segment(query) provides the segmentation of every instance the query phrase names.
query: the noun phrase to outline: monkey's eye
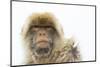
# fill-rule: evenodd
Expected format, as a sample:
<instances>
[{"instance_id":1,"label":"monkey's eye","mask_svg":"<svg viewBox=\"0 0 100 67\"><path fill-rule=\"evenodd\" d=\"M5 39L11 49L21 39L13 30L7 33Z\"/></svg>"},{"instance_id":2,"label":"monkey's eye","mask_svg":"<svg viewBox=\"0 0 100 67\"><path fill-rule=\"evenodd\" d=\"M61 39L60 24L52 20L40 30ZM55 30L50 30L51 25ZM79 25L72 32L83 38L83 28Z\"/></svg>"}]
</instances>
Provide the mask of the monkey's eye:
<instances>
[{"instance_id":1,"label":"monkey's eye","mask_svg":"<svg viewBox=\"0 0 100 67\"><path fill-rule=\"evenodd\" d=\"M46 26L46 28L45 26L46 30L50 31L54 29L50 26Z\"/></svg>"},{"instance_id":2,"label":"monkey's eye","mask_svg":"<svg viewBox=\"0 0 100 67\"><path fill-rule=\"evenodd\" d=\"M47 31L53 31L53 28L49 27L47 29L46 27Z\"/></svg>"},{"instance_id":3,"label":"monkey's eye","mask_svg":"<svg viewBox=\"0 0 100 67\"><path fill-rule=\"evenodd\" d=\"M33 32L35 32L39 30L39 28L37 27L32 27L31 30Z\"/></svg>"}]
</instances>

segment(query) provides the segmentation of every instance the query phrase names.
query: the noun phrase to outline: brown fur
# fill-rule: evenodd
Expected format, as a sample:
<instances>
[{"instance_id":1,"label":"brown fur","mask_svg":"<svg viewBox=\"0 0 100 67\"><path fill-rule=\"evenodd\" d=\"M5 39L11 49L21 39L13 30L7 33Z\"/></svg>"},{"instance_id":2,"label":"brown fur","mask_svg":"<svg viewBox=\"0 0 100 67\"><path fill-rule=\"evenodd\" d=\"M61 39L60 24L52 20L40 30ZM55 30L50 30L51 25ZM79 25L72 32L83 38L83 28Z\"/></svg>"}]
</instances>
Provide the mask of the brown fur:
<instances>
[{"instance_id":1,"label":"brown fur","mask_svg":"<svg viewBox=\"0 0 100 67\"><path fill-rule=\"evenodd\" d=\"M64 39L65 41L63 34L64 36L61 25L56 21L58 20L54 17L55 16L51 14L46 12L47 13L35 13L30 16L25 24L24 25L21 33L24 49L25 47L25 53L26 51L25 55L26 57L24 61L25 64L41 64L50 63L54 63L69 62L73 62L78 61L80 60L80 56L78 50L77 52L77 47L73 47L74 43L75 42L71 39L67 40L66 38L66 43L64 43ZM30 30L30 26L33 24L40 24L41 21L43 25L44 24L51 23L49 24L57 30L57 34L59 35L55 35L55 39L54 39L55 41L53 49L49 57L41 58L36 57L36 56L31 53L32 52L30 48L30 44L32 43L30 39L31 37L30 33L29 35Z\"/></svg>"}]
</instances>

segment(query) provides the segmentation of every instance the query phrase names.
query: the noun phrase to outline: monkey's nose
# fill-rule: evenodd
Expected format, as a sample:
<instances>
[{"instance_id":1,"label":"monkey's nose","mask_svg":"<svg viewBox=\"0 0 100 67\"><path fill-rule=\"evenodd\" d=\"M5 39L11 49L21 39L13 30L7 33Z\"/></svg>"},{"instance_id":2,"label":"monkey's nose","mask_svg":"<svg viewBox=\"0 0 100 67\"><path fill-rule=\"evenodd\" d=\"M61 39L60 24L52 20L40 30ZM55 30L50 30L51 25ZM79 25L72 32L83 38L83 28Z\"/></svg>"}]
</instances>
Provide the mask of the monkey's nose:
<instances>
[{"instance_id":1,"label":"monkey's nose","mask_svg":"<svg viewBox=\"0 0 100 67\"><path fill-rule=\"evenodd\" d=\"M47 32L42 30L43 31L39 31L38 35L41 36L47 36Z\"/></svg>"},{"instance_id":2,"label":"monkey's nose","mask_svg":"<svg viewBox=\"0 0 100 67\"><path fill-rule=\"evenodd\" d=\"M43 36L47 35L43 32L42 32L38 34L40 35L38 36Z\"/></svg>"},{"instance_id":3,"label":"monkey's nose","mask_svg":"<svg viewBox=\"0 0 100 67\"><path fill-rule=\"evenodd\" d=\"M42 31L40 31L37 33L36 42L40 42L43 41L48 42L48 36L47 32L40 30Z\"/></svg>"}]
</instances>

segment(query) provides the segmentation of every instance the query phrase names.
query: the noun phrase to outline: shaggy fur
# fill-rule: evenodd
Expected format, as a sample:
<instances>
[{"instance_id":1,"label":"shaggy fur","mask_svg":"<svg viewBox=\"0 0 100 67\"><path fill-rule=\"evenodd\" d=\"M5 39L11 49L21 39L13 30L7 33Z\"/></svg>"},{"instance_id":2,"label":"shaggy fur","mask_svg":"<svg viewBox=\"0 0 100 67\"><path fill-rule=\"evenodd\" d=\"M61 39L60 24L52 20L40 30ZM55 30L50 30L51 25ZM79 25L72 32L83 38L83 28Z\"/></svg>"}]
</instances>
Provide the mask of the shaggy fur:
<instances>
[{"instance_id":1,"label":"shaggy fur","mask_svg":"<svg viewBox=\"0 0 100 67\"><path fill-rule=\"evenodd\" d=\"M27 21L23 26L21 33L23 44L25 51L25 55L26 57L24 61L24 64L41 64L50 63L54 63L69 62L73 62L80 61L80 55L78 49L77 51L77 46L75 47L73 47L75 43L73 39L66 39L65 41L63 31L61 25L58 23L56 18L50 13L44 12L46 13L35 13L30 16L29 17ZM34 54L33 56L30 46L32 43L32 41L30 40L32 36L30 33L30 26L33 24L40 24L42 21L42 24L46 24L48 23L55 29L56 29L57 32L56 33L54 41L54 46L50 55L50 56L43 58L36 57Z\"/></svg>"}]
</instances>

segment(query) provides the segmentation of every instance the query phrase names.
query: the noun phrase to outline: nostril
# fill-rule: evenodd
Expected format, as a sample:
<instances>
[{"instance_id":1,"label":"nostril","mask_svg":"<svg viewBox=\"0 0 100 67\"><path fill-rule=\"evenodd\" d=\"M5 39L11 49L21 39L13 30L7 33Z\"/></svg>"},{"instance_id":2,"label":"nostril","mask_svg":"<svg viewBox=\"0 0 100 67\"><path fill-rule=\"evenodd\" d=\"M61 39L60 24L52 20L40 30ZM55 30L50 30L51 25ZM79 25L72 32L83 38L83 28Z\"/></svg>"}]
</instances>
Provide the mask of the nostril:
<instances>
[{"instance_id":1,"label":"nostril","mask_svg":"<svg viewBox=\"0 0 100 67\"><path fill-rule=\"evenodd\" d=\"M42 34L45 35L45 33Z\"/></svg>"},{"instance_id":2,"label":"nostril","mask_svg":"<svg viewBox=\"0 0 100 67\"><path fill-rule=\"evenodd\" d=\"M43 33L39 33L40 37L42 34Z\"/></svg>"},{"instance_id":3,"label":"nostril","mask_svg":"<svg viewBox=\"0 0 100 67\"><path fill-rule=\"evenodd\" d=\"M39 33L40 36L43 36L41 35L45 36L45 33Z\"/></svg>"},{"instance_id":4,"label":"nostril","mask_svg":"<svg viewBox=\"0 0 100 67\"><path fill-rule=\"evenodd\" d=\"M39 35L41 36L41 32Z\"/></svg>"}]
</instances>

